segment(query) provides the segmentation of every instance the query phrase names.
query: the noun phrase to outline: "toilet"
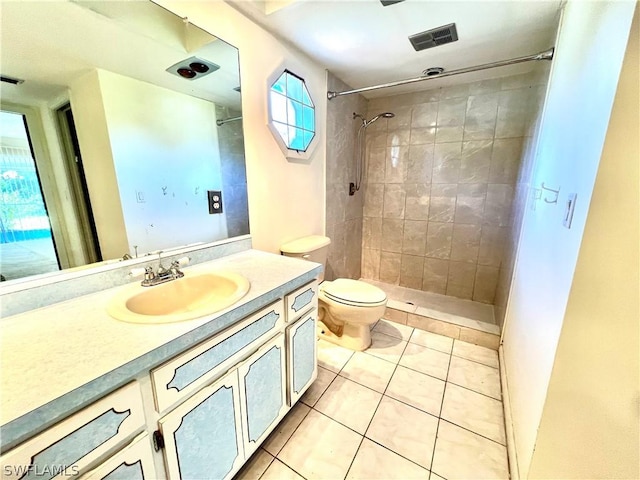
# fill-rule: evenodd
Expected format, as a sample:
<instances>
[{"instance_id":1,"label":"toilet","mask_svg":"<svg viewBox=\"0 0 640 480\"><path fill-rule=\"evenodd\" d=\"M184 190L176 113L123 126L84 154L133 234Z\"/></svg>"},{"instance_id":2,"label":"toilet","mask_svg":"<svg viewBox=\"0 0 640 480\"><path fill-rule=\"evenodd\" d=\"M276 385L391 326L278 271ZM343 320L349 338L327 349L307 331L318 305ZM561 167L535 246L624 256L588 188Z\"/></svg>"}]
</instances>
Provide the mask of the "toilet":
<instances>
[{"instance_id":1,"label":"toilet","mask_svg":"<svg viewBox=\"0 0 640 480\"><path fill-rule=\"evenodd\" d=\"M385 311L387 300L385 292L379 288L362 281L342 278L331 281L324 281L324 272L319 277L320 284L318 292L319 309L318 316L318 333L319 337L349 349L359 351L367 349L371 343L370 329L372 325L382 317ZM281 246L281 251L284 256L296 257L326 265L328 249L331 242L329 238L324 236L314 235L301 238L287 243Z\"/></svg>"}]
</instances>

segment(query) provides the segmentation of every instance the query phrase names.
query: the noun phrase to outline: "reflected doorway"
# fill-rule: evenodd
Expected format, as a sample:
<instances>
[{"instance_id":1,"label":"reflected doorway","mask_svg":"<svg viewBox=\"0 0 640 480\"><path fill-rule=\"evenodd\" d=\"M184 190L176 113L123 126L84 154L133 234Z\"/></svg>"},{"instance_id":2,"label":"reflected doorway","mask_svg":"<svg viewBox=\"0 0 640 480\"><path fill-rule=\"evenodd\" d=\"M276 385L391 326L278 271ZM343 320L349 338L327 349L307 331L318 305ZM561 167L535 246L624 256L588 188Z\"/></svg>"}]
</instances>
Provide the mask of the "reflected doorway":
<instances>
[{"instance_id":1,"label":"reflected doorway","mask_svg":"<svg viewBox=\"0 0 640 480\"><path fill-rule=\"evenodd\" d=\"M3 281L27 276L60 270L60 264L51 228L50 218L44 198L40 176L36 164L31 141L25 118L23 114L2 110L0 114L0 196L0 272Z\"/></svg>"}]
</instances>

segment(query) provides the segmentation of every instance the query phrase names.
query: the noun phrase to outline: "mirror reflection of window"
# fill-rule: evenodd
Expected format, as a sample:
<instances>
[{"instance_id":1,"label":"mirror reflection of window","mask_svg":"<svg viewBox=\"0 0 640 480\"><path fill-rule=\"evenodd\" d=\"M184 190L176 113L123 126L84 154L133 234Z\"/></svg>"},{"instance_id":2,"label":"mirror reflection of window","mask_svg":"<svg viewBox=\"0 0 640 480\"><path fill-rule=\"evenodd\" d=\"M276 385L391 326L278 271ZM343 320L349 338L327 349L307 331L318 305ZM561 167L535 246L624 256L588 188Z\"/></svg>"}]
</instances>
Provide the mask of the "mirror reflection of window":
<instances>
[{"instance_id":1,"label":"mirror reflection of window","mask_svg":"<svg viewBox=\"0 0 640 480\"><path fill-rule=\"evenodd\" d=\"M306 151L315 135L315 108L305 83L303 79L290 72L285 70L271 87L270 92L270 113L273 126L288 149L299 151Z\"/></svg>"}]
</instances>

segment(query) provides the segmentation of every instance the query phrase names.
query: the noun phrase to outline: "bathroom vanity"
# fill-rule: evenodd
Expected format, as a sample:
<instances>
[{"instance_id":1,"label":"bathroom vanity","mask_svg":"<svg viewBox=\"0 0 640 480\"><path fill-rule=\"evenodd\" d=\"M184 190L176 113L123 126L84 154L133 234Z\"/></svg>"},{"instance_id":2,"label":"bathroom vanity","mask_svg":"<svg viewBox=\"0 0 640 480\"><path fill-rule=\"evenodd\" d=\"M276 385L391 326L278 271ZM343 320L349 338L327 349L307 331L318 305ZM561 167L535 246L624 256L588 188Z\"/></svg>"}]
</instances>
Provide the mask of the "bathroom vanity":
<instances>
[{"instance_id":1,"label":"bathroom vanity","mask_svg":"<svg viewBox=\"0 0 640 480\"><path fill-rule=\"evenodd\" d=\"M134 324L117 321L106 314L106 305L123 287L113 288L3 319L1 344L2 354L2 454L0 458L3 479L71 477L98 479L230 479L254 452L316 378L317 276L322 268L317 264L252 250L246 251L184 269L185 273L227 270L246 277L252 286L246 296L226 310L193 320L162 324Z\"/></svg>"}]
</instances>

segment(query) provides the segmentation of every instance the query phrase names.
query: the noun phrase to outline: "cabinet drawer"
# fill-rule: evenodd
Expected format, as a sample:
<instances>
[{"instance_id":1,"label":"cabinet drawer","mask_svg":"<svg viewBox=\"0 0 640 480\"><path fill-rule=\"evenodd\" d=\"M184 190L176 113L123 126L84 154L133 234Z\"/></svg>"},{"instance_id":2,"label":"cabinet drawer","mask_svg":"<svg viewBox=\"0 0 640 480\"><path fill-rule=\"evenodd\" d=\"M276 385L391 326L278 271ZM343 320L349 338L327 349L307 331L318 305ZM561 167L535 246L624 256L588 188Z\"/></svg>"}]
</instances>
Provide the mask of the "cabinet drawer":
<instances>
[{"instance_id":1,"label":"cabinet drawer","mask_svg":"<svg viewBox=\"0 0 640 480\"><path fill-rule=\"evenodd\" d=\"M130 444L94 469L86 475L81 477L82 480L153 480L159 478L155 471L151 441L147 433L143 433L134 439Z\"/></svg>"},{"instance_id":2,"label":"cabinet drawer","mask_svg":"<svg viewBox=\"0 0 640 480\"><path fill-rule=\"evenodd\" d=\"M247 458L253 453L284 416L288 410L286 395L286 363L284 334L281 334L268 342L238 367L243 428L244 451Z\"/></svg>"},{"instance_id":3,"label":"cabinet drawer","mask_svg":"<svg viewBox=\"0 0 640 480\"><path fill-rule=\"evenodd\" d=\"M248 352L281 330L284 324L284 315L282 301L278 301L248 317L232 327L169 361L151 372L156 405L156 409L161 413L174 404L226 372L242 358Z\"/></svg>"},{"instance_id":4,"label":"cabinet drawer","mask_svg":"<svg viewBox=\"0 0 640 480\"><path fill-rule=\"evenodd\" d=\"M141 393L137 383L133 382L71 416L49 429L8 452L0 458L3 479L27 479L36 478L43 480L59 477L73 477L85 471L90 464L112 451L145 424Z\"/></svg>"},{"instance_id":5,"label":"cabinet drawer","mask_svg":"<svg viewBox=\"0 0 640 480\"><path fill-rule=\"evenodd\" d=\"M317 293L318 285L316 281L314 281L288 294L285 298L287 317L287 322L292 322L298 318L304 313L317 305Z\"/></svg>"},{"instance_id":6,"label":"cabinet drawer","mask_svg":"<svg viewBox=\"0 0 640 480\"><path fill-rule=\"evenodd\" d=\"M317 334L316 330L317 312L315 308L293 324L287 327L286 333L287 343L287 360L288 370L287 374L288 392L288 405L293 406L317 377Z\"/></svg>"}]
</instances>

